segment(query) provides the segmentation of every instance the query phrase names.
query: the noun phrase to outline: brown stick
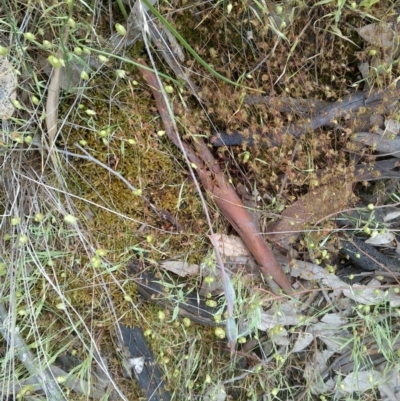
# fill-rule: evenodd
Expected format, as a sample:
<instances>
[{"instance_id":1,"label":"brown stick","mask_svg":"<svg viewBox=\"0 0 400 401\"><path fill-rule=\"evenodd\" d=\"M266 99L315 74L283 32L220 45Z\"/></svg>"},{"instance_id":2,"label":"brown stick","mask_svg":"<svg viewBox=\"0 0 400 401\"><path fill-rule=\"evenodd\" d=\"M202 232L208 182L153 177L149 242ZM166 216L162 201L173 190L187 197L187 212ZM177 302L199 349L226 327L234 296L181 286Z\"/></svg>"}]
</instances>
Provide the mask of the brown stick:
<instances>
[{"instance_id":1,"label":"brown stick","mask_svg":"<svg viewBox=\"0 0 400 401\"><path fill-rule=\"evenodd\" d=\"M214 200L228 220L240 236L260 266L260 270L268 280L273 279L281 288L287 292L291 292L291 285L289 280L285 275L281 267L259 232L251 217L242 203L236 192L225 178L219 166L207 146L201 138L194 138L197 155L192 147L185 143L180 142L172 124L167 109L164 98L159 88L155 74L144 68L140 70L144 78L150 87L156 102L158 110L163 121L167 135L178 148L185 152L190 162L197 167L195 168L204 187ZM139 60L141 64L145 65L143 60Z\"/></svg>"}]
</instances>

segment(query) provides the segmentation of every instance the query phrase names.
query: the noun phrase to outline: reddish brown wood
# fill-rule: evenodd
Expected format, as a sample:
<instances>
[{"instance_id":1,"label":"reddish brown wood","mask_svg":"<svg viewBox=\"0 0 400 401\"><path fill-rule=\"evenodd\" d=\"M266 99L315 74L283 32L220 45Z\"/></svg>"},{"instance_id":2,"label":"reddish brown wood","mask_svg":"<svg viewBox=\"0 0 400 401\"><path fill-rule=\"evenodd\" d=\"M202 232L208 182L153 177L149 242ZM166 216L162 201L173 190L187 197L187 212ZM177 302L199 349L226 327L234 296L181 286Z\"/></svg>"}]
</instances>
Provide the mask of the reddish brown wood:
<instances>
[{"instance_id":1,"label":"reddish brown wood","mask_svg":"<svg viewBox=\"0 0 400 401\"><path fill-rule=\"evenodd\" d=\"M185 143L179 141L178 134L174 129L165 102L165 100L160 91L158 81L154 73L146 68L140 68L142 75L151 89L156 102L157 108L163 121L166 132L168 136L179 149L186 154L190 162L196 166L195 170L198 174L201 182L203 186L214 200L225 216L240 236L256 260L259 264L260 271L269 279L274 280L285 292L291 292L291 285L290 281L275 258L272 252L267 245L233 187L229 184L219 166L215 160L209 149L202 139L198 137L195 139L194 148ZM144 67L146 66L143 60L139 60Z\"/></svg>"}]
</instances>

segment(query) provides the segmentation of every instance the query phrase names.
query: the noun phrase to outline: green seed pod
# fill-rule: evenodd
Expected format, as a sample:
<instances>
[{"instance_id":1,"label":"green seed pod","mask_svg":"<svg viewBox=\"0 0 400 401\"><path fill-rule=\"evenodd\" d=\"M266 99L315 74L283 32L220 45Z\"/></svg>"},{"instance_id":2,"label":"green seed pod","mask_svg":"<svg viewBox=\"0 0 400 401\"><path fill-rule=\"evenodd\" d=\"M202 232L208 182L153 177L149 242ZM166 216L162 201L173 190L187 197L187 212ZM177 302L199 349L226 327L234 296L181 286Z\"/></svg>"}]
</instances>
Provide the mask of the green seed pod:
<instances>
[{"instance_id":1,"label":"green seed pod","mask_svg":"<svg viewBox=\"0 0 400 401\"><path fill-rule=\"evenodd\" d=\"M91 263L94 268L97 268L101 267L102 263L101 258L97 256L95 256L91 258Z\"/></svg>"},{"instance_id":2,"label":"green seed pod","mask_svg":"<svg viewBox=\"0 0 400 401\"><path fill-rule=\"evenodd\" d=\"M15 99L16 100L12 100L12 103L14 107L18 109L22 109L23 107L19 101Z\"/></svg>"},{"instance_id":3,"label":"green seed pod","mask_svg":"<svg viewBox=\"0 0 400 401\"><path fill-rule=\"evenodd\" d=\"M15 217L11 219L11 224L12 226L16 226L21 222L21 218L17 217Z\"/></svg>"},{"instance_id":4,"label":"green seed pod","mask_svg":"<svg viewBox=\"0 0 400 401\"><path fill-rule=\"evenodd\" d=\"M60 59L52 55L50 55L47 60L54 68L59 68L63 66L63 60Z\"/></svg>"},{"instance_id":5,"label":"green seed pod","mask_svg":"<svg viewBox=\"0 0 400 401\"><path fill-rule=\"evenodd\" d=\"M19 245L24 245L28 243L29 241L29 237L25 235L21 235L20 237L19 235L18 241Z\"/></svg>"},{"instance_id":6,"label":"green seed pod","mask_svg":"<svg viewBox=\"0 0 400 401\"><path fill-rule=\"evenodd\" d=\"M80 78L83 80L85 80L85 81L89 79L89 75L86 71L82 71L80 74Z\"/></svg>"},{"instance_id":7,"label":"green seed pod","mask_svg":"<svg viewBox=\"0 0 400 401\"><path fill-rule=\"evenodd\" d=\"M124 36L126 35L126 30L124 26L118 23L115 26L116 31L119 35Z\"/></svg>"},{"instance_id":8,"label":"green seed pod","mask_svg":"<svg viewBox=\"0 0 400 401\"><path fill-rule=\"evenodd\" d=\"M32 144L33 140L32 136L30 135L29 135L24 138L24 142L29 145Z\"/></svg>"},{"instance_id":9,"label":"green seed pod","mask_svg":"<svg viewBox=\"0 0 400 401\"><path fill-rule=\"evenodd\" d=\"M77 223L77 218L70 214L67 214L64 218L64 220L67 224L74 225Z\"/></svg>"},{"instance_id":10,"label":"green seed pod","mask_svg":"<svg viewBox=\"0 0 400 401\"><path fill-rule=\"evenodd\" d=\"M40 223L38 222L42 222L44 219L44 215L41 213L36 213L34 217L34 221Z\"/></svg>"},{"instance_id":11,"label":"green seed pod","mask_svg":"<svg viewBox=\"0 0 400 401\"><path fill-rule=\"evenodd\" d=\"M206 303L207 306L211 307L215 307L217 306L217 302L213 300L207 300Z\"/></svg>"},{"instance_id":12,"label":"green seed pod","mask_svg":"<svg viewBox=\"0 0 400 401\"><path fill-rule=\"evenodd\" d=\"M117 78L121 78L119 79L125 78L126 74L126 71L124 70L116 70L116 74Z\"/></svg>"},{"instance_id":13,"label":"green seed pod","mask_svg":"<svg viewBox=\"0 0 400 401\"><path fill-rule=\"evenodd\" d=\"M57 309L62 310L66 310L65 304L61 302L60 304L59 302L56 306Z\"/></svg>"},{"instance_id":14,"label":"green seed pod","mask_svg":"<svg viewBox=\"0 0 400 401\"><path fill-rule=\"evenodd\" d=\"M101 257L105 257L107 253L107 250L103 249L97 249L95 252L97 256Z\"/></svg>"},{"instance_id":15,"label":"green seed pod","mask_svg":"<svg viewBox=\"0 0 400 401\"><path fill-rule=\"evenodd\" d=\"M110 60L108 58L102 55L98 55L100 56L98 57L100 62L105 63L106 63Z\"/></svg>"},{"instance_id":16,"label":"green seed pod","mask_svg":"<svg viewBox=\"0 0 400 401\"><path fill-rule=\"evenodd\" d=\"M215 334L218 338L223 339L226 337L226 334L224 329L220 327L217 327L215 330Z\"/></svg>"},{"instance_id":17,"label":"green seed pod","mask_svg":"<svg viewBox=\"0 0 400 401\"><path fill-rule=\"evenodd\" d=\"M34 41L36 38L34 34L30 32L26 32L25 34L24 32L24 38L29 41Z\"/></svg>"},{"instance_id":18,"label":"green seed pod","mask_svg":"<svg viewBox=\"0 0 400 401\"><path fill-rule=\"evenodd\" d=\"M69 18L67 22L67 25L72 28L75 28L76 26L76 22L71 18Z\"/></svg>"},{"instance_id":19,"label":"green seed pod","mask_svg":"<svg viewBox=\"0 0 400 401\"><path fill-rule=\"evenodd\" d=\"M371 233L371 229L367 226L366 225L363 229L364 232L369 235Z\"/></svg>"}]
</instances>

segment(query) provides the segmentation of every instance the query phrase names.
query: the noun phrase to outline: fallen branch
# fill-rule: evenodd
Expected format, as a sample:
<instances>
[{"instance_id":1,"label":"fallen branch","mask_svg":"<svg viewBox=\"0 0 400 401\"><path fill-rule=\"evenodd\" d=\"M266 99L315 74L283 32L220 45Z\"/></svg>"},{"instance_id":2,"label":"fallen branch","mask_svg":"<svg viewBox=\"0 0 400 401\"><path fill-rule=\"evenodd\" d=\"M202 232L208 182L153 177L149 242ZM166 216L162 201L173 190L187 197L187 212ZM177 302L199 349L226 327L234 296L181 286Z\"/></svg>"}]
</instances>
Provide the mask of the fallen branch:
<instances>
[{"instance_id":1,"label":"fallen branch","mask_svg":"<svg viewBox=\"0 0 400 401\"><path fill-rule=\"evenodd\" d=\"M236 192L225 178L219 166L202 138L194 138L194 149L186 143L179 144L178 134L174 129L168 113L164 97L162 95L158 82L154 73L144 68L140 68L141 73L151 89L157 105L158 110L163 121L166 132L171 141L186 154L199 176L201 182L203 186L216 203L222 212L240 236L258 263L261 271L268 280L272 280L287 292L291 292L291 285L289 280L285 275L281 267L257 229L255 224L240 199ZM144 61L138 60L144 65Z\"/></svg>"},{"instance_id":2,"label":"fallen branch","mask_svg":"<svg viewBox=\"0 0 400 401\"><path fill-rule=\"evenodd\" d=\"M225 132L218 132L213 135L211 139L213 146L237 146L245 144L249 146L268 147L281 145L284 135L288 135L298 138L302 135L322 127L331 125L334 120L345 117L350 118L357 112L363 111L362 108L369 108L376 109L379 105L387 106L391 104L398 98L400 90L396 88L389 88L385 90L376 90L371 93L365 92L357 92L346 97L327 106L313 114L310 120L303 122L295 122L277 130L271 129L266 133L262 130L238 132L239 131Z\"/></svg>"}]
</instances>

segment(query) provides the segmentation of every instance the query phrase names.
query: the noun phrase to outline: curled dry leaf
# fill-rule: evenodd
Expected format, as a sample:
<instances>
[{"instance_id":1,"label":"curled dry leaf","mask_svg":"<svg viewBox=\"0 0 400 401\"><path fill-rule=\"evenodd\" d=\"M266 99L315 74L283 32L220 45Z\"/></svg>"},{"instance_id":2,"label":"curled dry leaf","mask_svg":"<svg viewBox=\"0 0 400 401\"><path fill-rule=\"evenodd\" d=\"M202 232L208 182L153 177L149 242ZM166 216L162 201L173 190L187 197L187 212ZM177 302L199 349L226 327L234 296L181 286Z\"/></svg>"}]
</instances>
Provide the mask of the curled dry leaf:
<instances>
[{"instance_id":1,"label":"curled dry leaf","mask_svg":"<svg viewBox=\"0 0 400 401\"><path fill-rule=\"evenodd\" d=\"M381 47L385 49L388 49L393 47L398 36L396 32L392 28L389 24L382 24L372 23L360 28L356 30L363 39L372 45Z\"/></svg>"},{"instance_id":2,"label":"curled dry leaf","mask_svg":"<svg viewBox=\"0 0 400 401\"><path fill-rule=\"evenodd\" d=\"M337 377L340 381L340 387L341 391L348 393L359 392L364 392L378 385L382 380L382 374L375 370L368 370L366 371L356 371L349 373L344 379Z\"/></svg>"},{"instance_id":3,"label":"curled dry leaf","mask_svg":"<svg viewBox=\"0 0 400 401\"><path fill-rule=\"evenodd\" d=\"M309 281L316 280L320 280L324 286L333 290L333 294L329 294L332 299L342 294L346 297L360 304L367 305L375 305L386 302L389 302L391 307L398 307L400 304L400 296L396 292L391 289L381 289L381 283L377 280L372 280L367 286L354 284L355 285L349 285L333 274L328 272L320 266L311 263L299 261L296 261L296 268L292 269L291 274L294 277L301 277L301 278Z\"/></svg>"},{"instance_id":4,"label":"curled dry leaf","mask_svg":"<svg viewBox=\"0 0 400 401\"><path fill-rule=\"evenodd\" d=\"M387 138L383 136L368 132L361 132L353 134L355 135L352 138L353 141L361 143L365 145L373 146L373 149L380 153L388 153L397 158L400 158L400 137L391 138Z\"/></svg>"},{"instance_id":5,"label":"curled dry leaf","mask_svg":"<svg viewBox=\"0 0 400 401\"><path fill-rule=\"evenodd\" d=\"M400 210L396 211L393 211L388 213L383 217L383 221L386 222L393 220L399 217L400 215Z\"/></svg>"},{"instance_id":6,"label":"curled dry leaf","mask_svg":"<svg viewBox=\"0 0 400 401\"><path fill-rule=\"evenodd\" d=\"M334 325L335 326L344 325L348 323L348 319L345 317L337 313L327 313L321 318L321 322L325 323L326 324Z\"/></svg>"},{"instance_id":7,"label":"curled dry leaf","mask_svg":"<svg viewBox=\"0 0 400 401\"><path fill-rule=\"evenodd\" d=\"M303 317L298 310L298 305L296 301L289 301L289 302L281 304L279 308L275 307L265 311L261 309L261 317L260 321L257 326L259 330L269 330L278 325L286 326L301 325L304 321Z\"/></svg>"},{"instance_id":8,"label":"curled dry leaf","mask_svg":"<svg viewBox=\"0 0 400 401\"><path fill-rule=\"evenodd\" d=\"M359 63L358 66L360 72L363 78L363 79L367 79L369 75L370 71L370 67L369 62L361 62L363 63Z\"/></svg>"},{"instance_id":9,"label":"curled dry leaf","mask_svg":"<svg viewBox=\"0 0 400 401\"><path fill-rule=\"evenodd\" d=\"M163 269L170 271L182 277L191 276L195 275L199 273L199 265L195 264L190 264L186 262L176 261L164 261L160 263L160 265Z\"/></svg>"},{"instance_id":10,"label":"curled dry leaf","mask_svg":"<svg viewBox=\"0 0 400 401\"><path fill-rule=\"evenodd\" d=\"M193 148L186 143L180 141L176 125L171 119L168 110L165 99L162 95L156 76L147 69L140 67L140 71L147 83L151 88L168 137L176 146L184 152L190 164L194 165L204 188L215 201L224 215L234 228L258 263L260 270L274 291L278 292L278 286L288 293L292 292L292 286L266 242L259 234L257 226L246 209L238 195L227 179L202 138L197 138ZM226 292L228 304L228 316L233 308L229 303ZM215 237L211 237L212 243L217 246ZM220 263L221 271L224 271L223 264ZM137 61L146 66L142 59Z\"/></svg>"},{"instance_id":11,"label":"curled dry leaf","mask_svg":"<svg viewBox=\"0 0 400 401\"><path fill-rule=\"evenodd\" d=\"M400 397L399 396L398 390L400 387L400 377L399 375L400 365L396 364L393 368L391 365L390 369L391 370L387 369L384 377L384 383L379 385L379 389L382 401L393 401L391 400L399 401ZM379 371L384 371L380 367ZM385 364L384 362L383 366L386 367Z\"/></svg>"},{"instance_id":12,"label":"curled dry leaf","mask_svg":"<svg viewBox=\"0 0 400 401\"><path fill-rule=\"evenodd\" d=\"M299 277L303 279L308 281L319 280L323 280L326 286L341 293L341 291L350 287L340 279L334 274L330 273L322 267L312 263L300 261L296 260L291 271L292 277Z\"/></svg>"},{"instance_id":13,"label":"curled dry leaf","mask_svg":"<svg viewBox=\"0 0 400 401\"><path fill-rule=\"evenodd\" d=\"M271 337L270 338L271 340L275 345L284 346L286 347L290 345L290 342L288 337L288 333L286 329L282 328L277 333L273 333L273 334L270 332Z\"/></svg>"},{"instance_id":14,"label":"curled dry leaf","mask_svg":"<svg viewBox=\"0 0 400 401\"><path fill-rule=\"evenodd\" d=\"M383 303L388 302L391 307L398 307L400 304L400 296L391 289L381 289L376 287L382 286L380 282L375 280L369 283L369 287L357 285L355 285L346 290L343 291L343 294L347 297L354 300L357 303L367 305L375 305Z\"/></svg>"},{"instance_id":15,"label":"curled dry leaf","mask_svg":"<svg viewBox=\"0 0 400 401\"><path fill-rule=\"evenodd\" d=\"M14 112L14 107L12 101L16 100L17 76L10 62L4 57L0 57L0 118L5 120L11 117Z\"/></svg>"},{"instance_id":16,"label":"curled dry leaf","mask_svg":"<svg viewBox=\"0 0 400 401\"><path fill-rule=\"evenodd\" d=\"M366 240L365 243L376 246L381 246L389 244L396 239L393 233L389 231L387 231L383 233L380 233Z\"/></svg>"},{"instance_id":17,"label":"curled dry leaf","mask_svg":"<svg viewBox=\"0 0 400 401\"><path fill-rule=\"evenodd\" d=\"M313 341L314 337L311 333L302 332L301 331L297 337L297 338L293 347L292 352L298 352L302 351Z\"/></svg>"},{"instance_id":18,"label":"curled dry leaf","mask_svg":"<svg viewBox=\"0 0 400 401\"><path fill-rule=\"evenodd\" d=\"M336 326L320 322L316 324L309 327L307 331L312 334L326 345L327 349L338 354L342 354L349 350L353 346L352 342L353 334L348 331L346 327L342 326Z\"/></svg>"},{"instance_id":19,"label":"curled dry leaf","mask_svg":"<svg viewBox=\"0 0 400 401\"><path fill-rule=\"evenodd\" d=\"M222 256L233 258L245 256L251 256L246 246L243 242L238 236L221 234L215 234L214 237L217 243L218 249Z\"/></svg>"},{"instance_id":20,"label":"curled dry leaf","mask_svg":"<svg viewBox=\"0 0 400 401\"><path fill-rule=\"evenodd\" d=\"M385 122L385 133L387 133L390 135L398 135L400 130L400 122L397 121L393 119L387 119L386 117Z\"/></svg>"}]
</instances>

